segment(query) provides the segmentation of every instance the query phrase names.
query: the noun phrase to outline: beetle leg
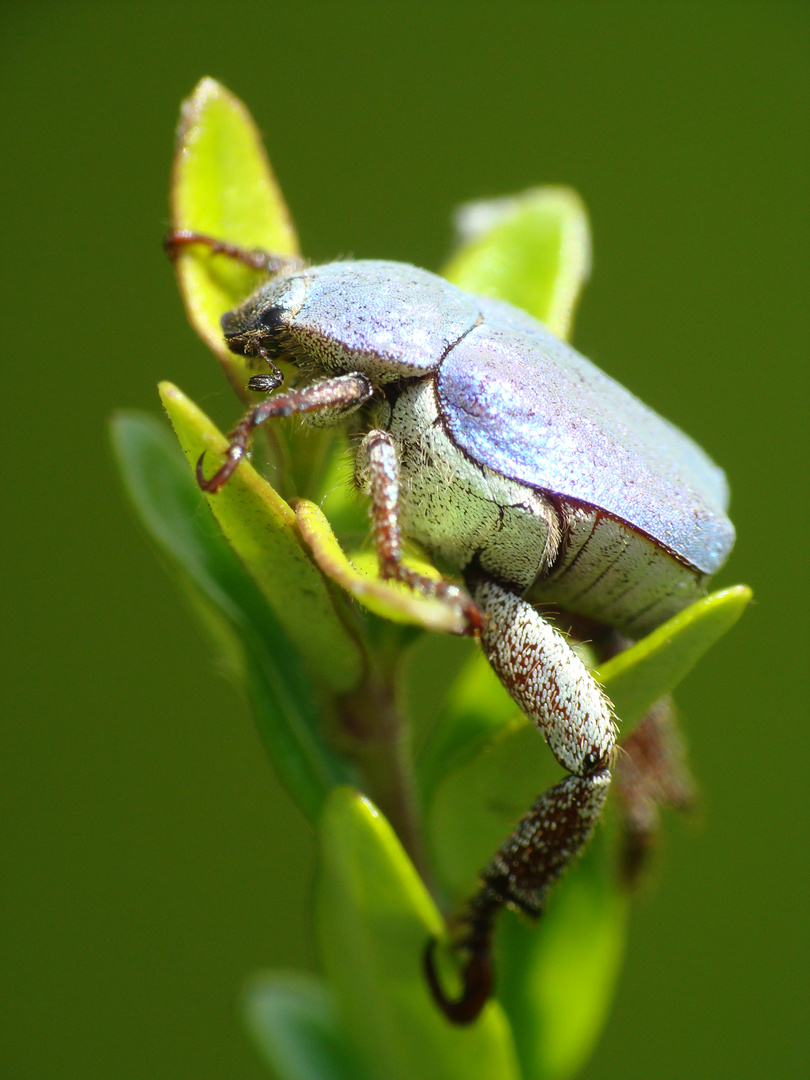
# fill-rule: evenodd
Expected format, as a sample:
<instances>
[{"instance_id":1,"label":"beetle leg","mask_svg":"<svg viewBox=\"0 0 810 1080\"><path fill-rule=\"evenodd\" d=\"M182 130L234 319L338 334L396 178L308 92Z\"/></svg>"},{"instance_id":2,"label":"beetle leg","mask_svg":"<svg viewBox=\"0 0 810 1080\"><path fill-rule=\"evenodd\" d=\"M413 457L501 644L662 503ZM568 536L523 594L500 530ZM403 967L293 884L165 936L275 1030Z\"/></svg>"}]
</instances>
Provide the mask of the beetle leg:
<instances>
[{"instance_id":1,"label":"beetle leg","mask_svg":"<svg viewBox=\"0 0 810 1080\"><path fill-rule=\"evenodd\" d=\"M482 885L470 902L464 917L464 932L456 946L467 958L461 973L463 987L461 996L455 1000L448 998L441 987L434 965L435 938L429 941L424 957L425 971L429 987L438 1005L453 1023L466 1024L476 1019L494 989L494 976L491 958L491 942L496 917L504 905L516 908L535 919L542 914L550 888L587 842L602 812L610 781L609 770L605 768L584 776L568 776L538 799L482 873Z\"/></svg>"},{"instance_id":2,"label":"beetle leg","mask_svg":"<svg viewBox=\"0 0 810 1080\"><path fill-rule=\"evenodd\" d=\"M470 633L483 628L483 618L479 607L460 588L441 579L430 578L411 569L403 563L399 522L399 465L395 440L387 431L373 429L364 438L358 450L355 475L359 486L370 492L373 535L379 562L380 576L384 579L401 581L423 595L442 599L460 607L468 622Z\"/></svg>"},{"instance_id":3,"label":"beetle leg","mask_svg":"<svg viewBox=\"0 0 810 1080\"><path fill-rule=\"evenodd\" d=\"M585 665L562 635L556 630L525 600L491 581L485 581L473 586L473 596L489 620L482 637L482 645L489 661L505 687L523 712L537 724L557 760L570 772L583 776L608 764L616 740L612 706Z\"/></svg>"},{"instance_id":4,"label":"beetle leg","mask_svg":"<svg viewBox=\"0 0 810 1080\"><path fill-rule=\"evenodd\" d=\"M473 588L473 597L487 617L481 636L482 645L495 671L520 708L537 724L559 762L571 773L538 799L482 873L482 886L471 902L465 919L466 932L457 945L470 957L462 973L463 993L456 1002L445 997L433 968L431 946L425 957L429 985L438 1004L452 1022L468 1023L477 1017L491 990L490 942L495 919L503 905L516 907L535 918L542 914L550 888L586 844L601 814L610 781L609 769L615 740L612 706L567 641L525 601L492 582L482 582Z\"/></svg>"},{"instance_id":5,"label":"beetle leg","mask_svg":"<svg viewBox=\"0 0 810 1080\"><path fill-rule=\"evenodd\" d=\"M621 807L622 840L621 869L625 884L631 888L637 883L657 838L661 807L668 806L685 811L693 804L695 787L687 765L684 743L679 731L674 706L667 696L655 704L636 728L622 743L622 753L616 763L616 785Z\"/></svg>"},{"instance_id":6,"label":"beetle leg","mask_svg":"<svg viewBox=\"0 0 810 1080\"><path fill-rule=\"evenodd\" d=\"M298 390L291 390L270 398L251 409L229 434L230 443L225 462L213 476L206 480L202 468L204 453L198 460L196 470L197 479L201 489L211 494L219 491L233 473L246 451L249 438L254 429L271 417L286 417L296 413L326 412L334 421L362 405L372 397L373 389L366 377L360 374L347 374L310 385Z\"/></svg>"},{"instance_id":7,"label":"beetle leg","mask_svg":"<svg viewBox=\"0 0 810 1080\"><path fill-rule=\"evenodd\" d=\"M274 254L260 249L246 249L233 244L216 239L208 235L188 230L172 230L165 235L163 243L166 254L174 261L182 249L191 245L202 245L208 247L212 254L220 254L242 263L252 269L273 274L292 270L306 265L299 256Z\"/></svg>"}]
</instances>

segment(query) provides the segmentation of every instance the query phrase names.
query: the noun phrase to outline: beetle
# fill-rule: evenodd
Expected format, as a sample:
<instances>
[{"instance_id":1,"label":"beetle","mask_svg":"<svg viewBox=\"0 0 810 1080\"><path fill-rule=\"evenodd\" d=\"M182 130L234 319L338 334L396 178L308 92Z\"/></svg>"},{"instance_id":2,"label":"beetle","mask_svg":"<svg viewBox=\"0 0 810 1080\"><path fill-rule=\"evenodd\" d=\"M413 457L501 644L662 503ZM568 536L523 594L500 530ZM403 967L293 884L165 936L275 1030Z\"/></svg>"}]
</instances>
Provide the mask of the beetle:
<instances>
[{"instance_id":1,"label":"beetle","mask_svg":"<svg viewBox=\"0 0 810 1080\"><path fill-rule=\"evenodd\" d=\"M252 430L272 417L299 414L312 425L335 424L353 415L364 435L356 450L355 481L370 497L372 524L381 575L460 607L498 677L519 707L535 722L567 776L537 800L482 873L480 889L470 902L459 947L466 953L461 997L448 999L436 975L431 942L425 954L425 974L435 999L450 1020L465 1024L477 1016L493 989L490 943L495 917L504 904L538 917L553 883L588 841L605 804L614 756L616 723L611 703L569 643L533 605L542 602L631 639L640 638L704 594L708 578L723 565L734 543L725 475L700 447L528 314L500 300L469 294L424 269L387 261L347 261L307 267L301 260L244 249L199 233L177 231L166 237L170 255L193 243L267 272L267 281L221 321L226 344L236 354L258 358L266 367L247 384L269 394L233 428L224 464L207 478L202 457L196 466L200 488L214 494L226 483L247 451ZM419 575L402 563L401 538L410 537L461 575L467 590ZM282 391L281 356L303 369L302 386Z\"/></svg>"}]
</instances>

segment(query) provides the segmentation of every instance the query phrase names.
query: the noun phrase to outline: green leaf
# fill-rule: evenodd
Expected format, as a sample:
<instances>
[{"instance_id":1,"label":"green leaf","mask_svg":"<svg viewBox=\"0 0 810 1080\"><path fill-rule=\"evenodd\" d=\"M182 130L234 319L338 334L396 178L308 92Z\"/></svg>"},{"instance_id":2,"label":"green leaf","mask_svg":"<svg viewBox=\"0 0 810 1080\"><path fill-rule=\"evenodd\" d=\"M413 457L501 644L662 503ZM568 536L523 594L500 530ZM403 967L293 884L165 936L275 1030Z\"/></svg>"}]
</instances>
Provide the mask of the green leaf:
<instances>
[{"instance_id":1,"label":"green leaf","mask_svg":"<svg viewBox=\"0 0 810 1080\"><path fill-rule=\"evenodd\" d=\"M288 209L266 156L261 138L251 115L242 102L211 78L203 79L182 106L171 183L171 221L173 230L191 230L248 248L258 248L282 255L298 253L298 243ZM204 247L196 246L180 250L176 262L178 281L191 325L220 359L237 393L242 397L250 373L248 361L226 349L220 326L220 317L247 297L263 277L230 259L213 255Z\"/></svg>"},{"instance_id":2,"label":"green leaf","mask_svg":"<svg viewBox=\"0 0 810 1080\"><path fill-rule=\"evenodd\" d=\"M562 338L569 337L575 307L590 267L590 236L586 212L578 194L565 187L542 187L509 198L471 204L461 209L458 222L462 243L441 271L445 277L467 291L506 300L535 316Z\"/></svg>"},{"instance_id":3,"label":"green leaf","mask_svg":"<svg viewBox=\"0 0 810 1080\"><path fill-rule=\"evenodd\" d=\"M620 722L620 734L625 737L658 699L672 692L675 688L715 642L719 640L736 622L752 598L752 590L746 586L735 586L711 594L697 601L659 627L645 638L606 663L593 673L605 688L613 703Z\"/></svg>"},{"instance_id":4,"label":"green leaf","mask_svg":"<svg viewBox=\"0 0 810 1080\"><path fill-rule=\"evenodd\" d=\"M466 765L506 732L512 723L522 725L525 721L503 685L496 677L482 652L478 650L467 662L456 678L445 700L440 722L434 726L417 760L417 773L423 805L429 808L439 784L445 777Z\"/></svg>"},{"instance_id":5,"label":"green leaf","mask_svg":"<svg viewBox=\"0 0 810 1080\"><path fill-rule=\"evenodd\" d=\"M450 1024L432 1001L422 971L422 957L429 938L443 936L443 921L388 823L369 802L350 789L339 789L329 798L320 827L320 867L316 885L316 916L323 964L344 1027L353 1045L375 1076L389 1080L421 1080L428 1075L448 1080L516 1080L519 1076L511 1036L499 1005L491 1001L474 1024L464 1029Z\"/></svg>"},{"instance_id":6,"label":"green leaf","mask_svg":"<svg viewBox=\"0 0 810 1080\"><path fill-rule=\"evenodd\" d=\"M171 435L153 417L129 412L117 415L112 425L113 444L126 491L148 532L168 562L173 575L187 591L206 624L226 651L251 701L259 729L282 782L303 811L312 818L316 817L330 788L348 779L347 768L321 737L319 704L314 696L311 679L275 614L224 539Z\"/></svg>"},{"instance_id":7,"label":"green leaf","mask_svg":"<svg viewBox=\"0 0 810 1080\"><path fill-rule=\"evenodd\" d=\"M298 538L294 511L244 459L226 485L217 493L206 498L224 534L244 564L318 682L334 692L345 693L357 686L363 670L363 656L357 640L349 631L345 619L341 619L323 577L309 559ZM209 459L217 464L228 443L209 419L175 387L165 382L160 388L162 401L192 468L203 453L210 452Z\"/></svg>"},{"instance_id":8,"label":"green leaf","mask_svg":"<svg viewBox=\"0 0 810 1080\"><path fill-rule=\"evenodd\" d=\"M483 657L478 643L471 637L443 634L418 634L408 648L402 652L397 682L399 703L411 729L411 741L418 763L448 716L447 707L449 696L458 684L460 674L467 666ZM422 790L423 781L418 777Z\"/></svg>"},{"instance_id":9,"label":"green leaf","mask_svg":"<svg viewBox=\"0 0 810 1080\"><path fill-rule=\"evenodd\" d=\"M322 572L348 592L367 609L380 616L395 622L411 623L429 629L451 633L461 633L466 629L467 623L462 613L444 602L421 595L403 583L384 581L379 576L376 556L371 553L359 553L350 560L341 549L328 521L317 505L306 500L297 500L295 510L300 530ZM411 558L407 560L409 566L428 577L439 578L439 574L429 563L417 562Z\"/></svg>"},{"instance_id":10,"label":"green leaf","mask_svg":"<svg viewBox=\"0 0 810 1080\"><path fill-rule=\"evenodd\" d=\"M246 991L243 1009L246 1024L265 1061L280 1080L372 1080L351 1052L339 1027L332 997L322 981L311 976L295 973L268 973L256 977Z\"/></svg>"}]
</instances>

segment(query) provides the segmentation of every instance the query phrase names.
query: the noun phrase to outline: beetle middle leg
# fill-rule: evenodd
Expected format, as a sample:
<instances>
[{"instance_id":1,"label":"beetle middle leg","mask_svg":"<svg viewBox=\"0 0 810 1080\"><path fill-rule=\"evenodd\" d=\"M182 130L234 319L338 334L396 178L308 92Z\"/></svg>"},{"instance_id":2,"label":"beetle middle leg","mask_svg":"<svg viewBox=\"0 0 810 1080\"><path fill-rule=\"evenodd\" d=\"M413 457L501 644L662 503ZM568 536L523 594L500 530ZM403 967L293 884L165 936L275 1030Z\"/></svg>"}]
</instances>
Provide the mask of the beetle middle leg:
<instances>
[{"instance_id":1,"label":"beetle middle leg","mask_svg":"<svg viewBox=\"0 0 810 1080\"><path fill-rule=\"evenodd\" d=\"M465 920L465 933L457 944L469 957L462 973L463 991L458 1001L445 996L433 966L432 944L425 957L429 986L439 1006L454 1023L466 1023L475 1019L492 991L492 975L489 953L495 918L504 905L514 906L535 918L542 914L549 889L586 844L601 814L610 781L610 765L616 736L611 704L567 641L519 596L488 580L475 586L471 594L487 618L481 637L482 645L494 670L521 709L537 724L558 761L571 773L538 799L482 873L482 886L470 903Z\"/></svg>"},{"instance_id":2,"label":"beetle middle leg","mask_svg":"<svg viewBox=\"0 0 810 1080\"><path fill-rule=\"evenodd\" d=\"M411 569L403 562L399 521L399 465L395 440L388 431L372 430L364 438L358 450L355 469L356 483L370 493L373 535L379 562L380 576L385 579L401 581L423 595L439 598L458 606L466 618L471 632L481 630L484 622L480 608L460 588L445 581L425 576Z\"/></svg>"}]
</instances>

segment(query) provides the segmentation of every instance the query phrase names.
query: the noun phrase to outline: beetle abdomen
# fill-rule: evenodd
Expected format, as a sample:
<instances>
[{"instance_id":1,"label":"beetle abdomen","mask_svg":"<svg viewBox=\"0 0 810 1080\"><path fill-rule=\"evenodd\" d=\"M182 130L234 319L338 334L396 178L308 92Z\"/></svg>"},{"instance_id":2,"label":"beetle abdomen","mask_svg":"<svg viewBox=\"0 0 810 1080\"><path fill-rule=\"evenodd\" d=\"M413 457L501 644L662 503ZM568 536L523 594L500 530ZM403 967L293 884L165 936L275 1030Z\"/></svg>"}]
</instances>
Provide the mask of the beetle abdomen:
<instances>
[{"instance_id":1,"label":"beetle abdomen","mask_svg":"<svg viewBox=\"0 0 810 1080\"><path fill-rule=\"evenodd\" d=\"M564 524L564 539L551 571L539 579L529 591L529 599L554 604L569 613L585 616L614 627L632 638L641 638L704 594L705 575L677 559L646 536L603 512L569 503L560 503L559 508Z\"/></svg>"}]
</instances>

